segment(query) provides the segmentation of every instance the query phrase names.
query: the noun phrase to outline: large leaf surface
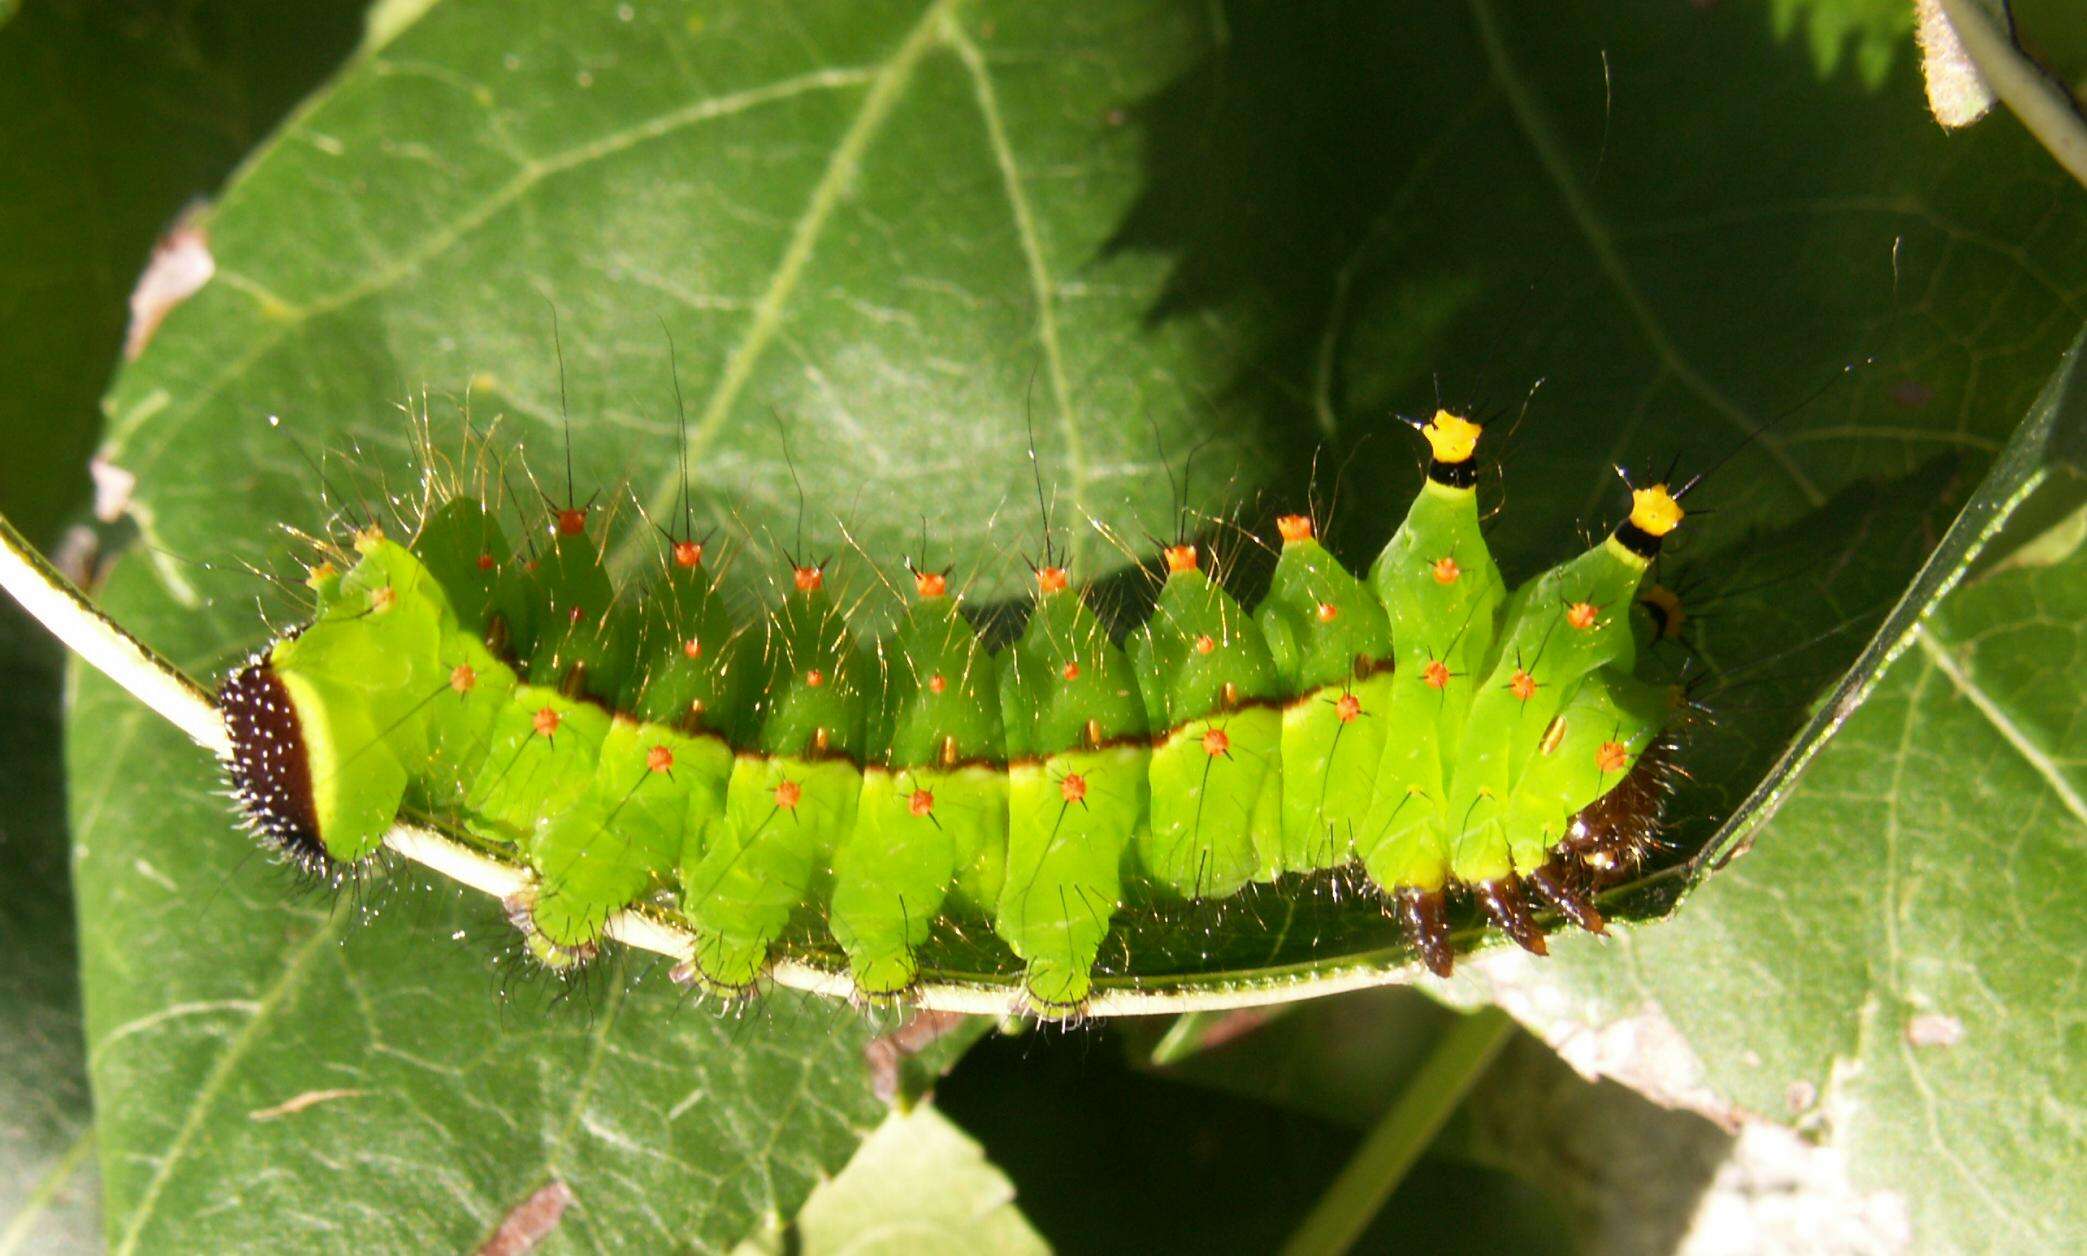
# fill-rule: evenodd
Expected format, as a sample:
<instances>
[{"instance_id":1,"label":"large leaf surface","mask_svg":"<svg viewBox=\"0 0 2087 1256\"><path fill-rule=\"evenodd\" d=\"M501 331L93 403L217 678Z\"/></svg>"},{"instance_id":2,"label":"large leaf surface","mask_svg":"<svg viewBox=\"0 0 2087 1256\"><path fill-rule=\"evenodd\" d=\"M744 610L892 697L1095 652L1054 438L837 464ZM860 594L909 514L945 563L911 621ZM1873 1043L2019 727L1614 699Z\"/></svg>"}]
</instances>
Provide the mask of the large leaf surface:
<instances>
[{"instance_id":1,"label":"large leaf surface","mask_svg":"<svg viewBox=\"0 0 2087 1256\"><path fill-rule=\"evenodd\" d=\"M1875 95L1846 75L1824 82L1751 11L1634 3L1602 18L1441 8L968 3L609 8L448 0L364 60L257 157L208 222L220 271L111 392L108 455L139 476L135 515L154 551L128 571L123 611L204 671L260 640L255 583L192 559L282 561L278 523L318 526L328 511L304 448L357 451L328 472L350 499L406 484L409 392L453 393L534 447L547 492L562 493L559 367L549 348L550 307L560 314L581 491L622 486L655 511L675 496L679 453L660 319L679 347L699 508L741 544L738 587L764 592L798 510L777 427L787 426L808 501L807 545L841 552L840 523L888 573L921 530L981 596L1007 593L1042 540L1026 481L1030 423L1060 529L1089 576L1125 562L1091 520L1132 541L1170 526L1160 447L1176 466L1207 436L1188 495L1205 511L1304 504L1314 447L1331 442L1319 489L1340 488L1335 538L1359 564L1383 540L1418 480L1413 451L1381 416L1448 396L1511 416L1534 378L1551 378L1510 438L1495 542L1517 575L1561 556L1616 510L1611 461L1709 466L1861 354L1880 359L1720 465L1674 572L1699 596L1724 714L1695 744L1677 839L1694 846L1748 793L1912 576L2071 333L2087 266L2077 194L2004 129L1946 142L1928 127L1908 68ZM591 1029L487 1010L481 954L438 939L495 930L488 908L411 897L339 952L312 908L284 908L265 869L222 877L239 850L192 755L105 702L75 781L91 1007L116 1234L229 1236L249 1210L211 1210L209 1186L280 1189L315 1236L339 1234L415 1166L470 1164L473 1187L394 1224L453 1239L529 1188L564 1145L540 1134L577 1110L570 1087L529 1092L511 1129L512 1079L534 1067L569 1084ZM854 1044L789 1037L805 1006L782 999L732 1039L696 1035L643 986L610 999L609 1042L680 1042L689 1070L798 1051L799 1070L688 1094L605 1053L597 1093L621 1121L650 1106L654 1137L597 1146L581 1201L600 1236L672 1231L722 1243L764 1198L788 1211L813 1164L832 1164L862 1118L844 1083ZM1144 921L1150 980L1224 966L1399 962L1395 940L1368 905L1260 902L1191 941ZM701 1159L735 1204L632 1170L709 1120L782 1123L768 1154ZM371 1044L424 1033L430 1006L450 1015L442 1043L491 1065L411 1086ZM274 1130L356 1115L354 1148L407 1148L391 1166L287 1154ZM416 1103L321 1104L268 1124L244 1115L368 1069ZM792 1126L791 1076L831 1078L832 1119Z\"/></svg>"}]
</instances>

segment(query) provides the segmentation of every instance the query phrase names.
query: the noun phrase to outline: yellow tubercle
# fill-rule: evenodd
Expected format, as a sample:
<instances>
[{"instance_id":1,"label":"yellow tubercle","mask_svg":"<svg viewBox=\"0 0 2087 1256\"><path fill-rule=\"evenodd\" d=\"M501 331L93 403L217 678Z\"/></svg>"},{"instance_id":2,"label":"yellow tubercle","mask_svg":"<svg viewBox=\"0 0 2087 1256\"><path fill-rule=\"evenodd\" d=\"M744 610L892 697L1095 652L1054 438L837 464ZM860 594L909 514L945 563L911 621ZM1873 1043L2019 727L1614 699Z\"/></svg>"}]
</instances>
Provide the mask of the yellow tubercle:
<instances>
[{"instance_id":1,"label":"yellow tubercle","mask_svg":"<svg viewBox=\"0 0 2087 1256\"><path fill-rule=\"evenodd\" d=\"M1638 529L1653 537L1663 537L1675 529L1683 519L1685 512L1664 484L1632 491L1633 505L1629 521Z\"/></svg>"},{"instance_id":2,"label":"yellow tubercle","mask_svg":"<svg viewBox=\"0 0 2087 1256\"><path fill-rule=\"evenodd\" d=\"M1434 459L1446 463L1460 463L1472 457L1483 426L1439 408L1433 418L1420 429L1430 444Z\"/></svg>"}]
</instances>

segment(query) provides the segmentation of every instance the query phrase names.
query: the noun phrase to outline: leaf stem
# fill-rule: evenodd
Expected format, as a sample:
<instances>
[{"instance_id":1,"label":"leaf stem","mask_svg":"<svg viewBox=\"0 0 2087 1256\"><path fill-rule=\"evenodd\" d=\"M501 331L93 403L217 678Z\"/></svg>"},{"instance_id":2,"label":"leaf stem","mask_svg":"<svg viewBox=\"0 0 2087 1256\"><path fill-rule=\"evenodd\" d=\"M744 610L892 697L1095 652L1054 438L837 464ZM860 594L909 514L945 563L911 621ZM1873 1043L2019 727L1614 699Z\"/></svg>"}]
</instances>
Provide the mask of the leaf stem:
<instances>
[{"instance_id":1,"label":"leaf stem","mask_svg":"<svg viewBox=\"0 0 2087 1256\"><path fill-rule=\"evenodd\" d=\"M1516 1023L1498 1008L1486 1007L1465 1016L1444 1035L1419 1070L1287 1243L1285 1256L1317 1256L1348 1251L1513 1032Z\"/></svg>"},{"instance_id":2,"label":"leaf stem","mask_svg":"<svg viewBox=\"0 0 2087 1256\"><path fill-rule=\"evenodd\" d=\"M230 742L210 697L171 662L135 638L103 614L62 573L58 572L4 516L0 516L0 586L62 643L196 741L222 758L230 754Z\"/></svg>"}]
</instances>

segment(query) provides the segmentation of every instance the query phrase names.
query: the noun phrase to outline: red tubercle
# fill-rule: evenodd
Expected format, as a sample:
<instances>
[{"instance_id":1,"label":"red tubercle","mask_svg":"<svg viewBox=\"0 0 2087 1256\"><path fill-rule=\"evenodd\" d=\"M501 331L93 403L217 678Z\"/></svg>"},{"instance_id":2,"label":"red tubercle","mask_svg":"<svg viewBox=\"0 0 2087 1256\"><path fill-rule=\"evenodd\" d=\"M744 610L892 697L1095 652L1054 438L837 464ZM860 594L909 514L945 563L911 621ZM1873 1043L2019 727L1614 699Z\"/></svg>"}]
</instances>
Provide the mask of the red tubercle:
<instances>
[{"instance_id":1,"label":"red tubercle","mask_svg":"<svg viewBox=\"0 0 2087 1256\"><path fill-rule=\"evenodd\" d=\"M482 552L476 560L478 569L482 571L491 571L498 565L490 552Z\"/></svg>"},{"instance_id":2,"label":"red tubercle","mask_svg":"<svg viewBox=\"0 0 2087 1256\"><path fill-rule=\"evenodd\" d=\"M460 664L452 671L449 681L450 689L461 695L469 692L476 684L476 671L467 664Z\"/></svg>"},{"instance_id":3,"label":"red tubercle","mask_svg":"<svg viewBox=\"0 0 2087 1256\"><path fill-rule=\"evenodd\" d=\"M1216 645L1215 639L1206 633L1197 637L1194 643L1194 649L1198 654L1207 655L1215 651Z\"/></svg>"},{"instance_id":4,"label":"red tubercle","mask_svg":"<svg viewBox=\"0 0 2087 1256\"><path fill-rule=\"evenodd\" d=\"M672 547L672 557L676 566L685 569L692 569L700 566L705 551L702 543L691 540L682 540L674 543Z\"/></svg>"},{"instance_id":5,"label":"red tubercle","mask_svg":"<svg viewBox=\"0 0 2087 1256\"><path fill-rule=\"evenodd\" d=\"M1200 743L1207 755L1214 758L1225 755L1229 750L1229 736L1221 729L1211 728L1204 733Z\"/></svg>"},{"instance_id":6,"label":"red tubercle","mask_svg":"<svg viewBox=\"0 0 2087 1256\"><path fill-rule=\"evenodd\" d=\"M1596 750L1596 766L1604 775L1622 772L1628 763L1628 750L1623 744L1615 741L1606 741Z\"/></svg>"},{"instance_id":7,"label":"red tubercle","mask_svg":"<svg viewBox=\"0 0 2087 1256\"><path fill-rule=\"evenodd\" d=\"M943 675L938 673L931 676L928 681L928 687L931 693L938 695L944 693L947 687L947 681Z\"/></svg>"},{"instance_id":8,"label":"red tubercle","mask_svg":"<svg viewBox=\"0 0 2087 1256\"><path fill-rule=\"evenodd\" d=\"M675 760L672 750L664 745L654 745L647 751L646 762L648 771L655 773L665 773L671 771Z\"/></svg>"},{"instance_id":9,"label":"red tubercle","mask_svg":"<svg viewBox=\"0 0 2087 1256\"><path fill-rule=\"evenodd\" d=\"M1363 709L1360 699L1351 693L1345 693L1335 701L1336 714L1339 721L1344 724L1352 723L1362 715Z\"/></svg>"},{"instance_id":10,"label":"red tubercle","mask_svg":"<svg viewBox=\"0 0 2087 1256\"><path fill-rule=\"evenodd\" d=\"M1169 573L1181 573L1197 570L1199 563L1197 546L1185 543L1164 547L1163 554Z\"/></svg>"},{"instance_id":11,"label":"red tubercle","mask_svg":"<svg viewBox=\"0 0 2087 1256\"><path fill-rule=\"evenodd\" d=\"M928 789L915 789L908 800L909 813L916 818L927 818L932 814L934 806L934 796Z\"/></svg>"},{"instance_id":12,"label":"red tubercle","mask_svg":"<svg viewBox=\"0 0 2087 1256\"><path fill-rule=\"evenodd\" d=\"M1061 797L1066 804L1083 804L1087 794L1087 783L1082 775L1075 773L1068 773L1059 782Z\"/></svg>"},{"instance_id":13,"label":"red tubercle","mask_svg":"<svg viewBox=\"0 0 2087 1256\"><path fill-rule=\"evenodd\" d=\"M1076 681L1081 674L1080 665L1075 661L1067 661L1062 670L1062 678L1067 681Z\"/></svg>"},{"instance_id":14,"label":"red tubercle","mask_svg":"<svg viewBox=\"0 0 2087 1256\"><path fill-rule=\"evenodd\" d=\"M1538 687L1531 674L1519 667L1512 676L1508 686L1509 692L1518 700L1525 703L1533 699Z\"/></svg>"},{"instance_id":15,"label":"red tubercle","mask_svg":"<svg viewBox=\"0 0 2087 1256\"><path fill-rule=\"evenodd\" d=\"M805 672L805 682L809 688L821 688L826 682L827 677L823 671L813 667Z\"/></svg>"},{"instance_id":16,"label":"red tubercle","mask_svg":"<svg viewBox=\"0 0 2087 1256\"><path fill-rule=\"evenodd\" d=\"M1444 690L1453 675L1441 660L1431 660L1423 670L1422 678L1429 687L1438 690Z\"/></svg>"},{"instance_id":17,"label":"red tubercle","mask_svg":"<svg viewBox=\"0 0 2087 1256\"><path fill-rule=\"evenodd\" d=\"M544 706L534 713L532 720L533 729L536 734L548 738L555 734L561 723L561 716L557 710L549 706Z\"/></svg>"},{"instance_id":18,"label":"red tubercle","mask_svg":"<svg viewBox=\"0 0 2087 1256\"><path fill-rule=\"evenodd\" d=\"M802 788L798 782L785 779L777 783L773 792L774 805L781 810L794 811L801 802Z\"/></svg>"},{"instance_id":19,"label":"red tubercle","mask_svg":"<svg viewBox=\"0 0 2087 1256\"><path fill-rule=\"evenodd\" d=\"M1568 625L1577 630L1586 630L1592 628L1598 619L1599 608L1591 603L1582 601L1571 604L1566 611L1565 619Z\"/></svg>"},{"instance_id":20,"label":"red tubercle","mask_svg":"<svg viewBox=\"0 0 2087 1256\"><path fill-rule=\"evenodd\" d=\"M800 592L807 593L819 591L823 586L823 568L814 566L810 567L801 566L793 568L793 579L795 588Z\"/></svg>"},{"instance_id":21,"label":"red tubercle","mask_svg":"<svg viewBox=\"0 0 2087 1256\"><path fill-rule=\"evenodd\" d=\"M682 651L688 659L693 660L701 658L703 653L702 645L697 637L691 637L682 642Z\"/></svg>"},{"instance_id":22,"label":"red tubercle","mask_svg":"<svg viewBox=\"0 0 2087 1256\"><path fill-rule=\"evenodd\" d=\"M587 512L585 507L568 507L558 511L556 515L556 529L559 535L568 536L580 535L586 531Z\"/></svg>"},{"instance_id":23,"label":"red tubercle","mask_svg":"<svg viewBox=\"0 0 2087 1256\"><path fill-rule=\"evenodd\" d=\"M937 599L947 595L947 579L945 573L925 571L914 572L916 595L923 600Z\"/></svg>"},{"instance_id":24,"label":"red tubercle","mask_svg":"<svg viewBox=\"0 0 2087 1256\"><path fill-rule=\"evenodd\" d=\"M1447 585L1454 584L1461 576L1461 568L1452 556L1444 556L1431 563L1431 573L1438 584Z\"/></svg>"},{"instance_id":25,"label":"red tubercle","mask_svg":"<svg viewBox=\"0 0 2087 1256\"><path fill-rule=\"evenodd\" d=\"M1037 570L1039 590L1044 594L1051 594L1065 591L1070 586L1069 573L1064 567L1046 566Z\"/></svg>"},{"instance_id":26,"label":"red tubercle","mask_svg":"<svg viewBox=\"0 0 2087 1256\"><path fill-rule=\"evenodd\" d=\"M1330 623L1338 617L1339 609L1336 605L1330 602L1322 602L1317 605L1315 612L1317 619L1322 623Z\"/></svg>"}]
</instances>

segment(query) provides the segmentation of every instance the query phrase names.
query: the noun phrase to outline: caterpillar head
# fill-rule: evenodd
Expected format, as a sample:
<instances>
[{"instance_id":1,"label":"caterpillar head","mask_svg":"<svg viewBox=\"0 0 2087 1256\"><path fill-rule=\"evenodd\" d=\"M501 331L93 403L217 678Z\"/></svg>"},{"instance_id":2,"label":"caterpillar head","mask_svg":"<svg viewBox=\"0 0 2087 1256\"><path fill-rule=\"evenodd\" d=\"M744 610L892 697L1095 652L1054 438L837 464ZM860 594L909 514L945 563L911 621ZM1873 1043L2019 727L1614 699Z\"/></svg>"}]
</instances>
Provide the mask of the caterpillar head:
<instances>
[{"instance_id":1,"label":"caterpillar head","mask_svg":"<svg viewBox=\"0 0 2087 1256\"><path fill-rule=\"evenodd\" d=\"M290 693L266 658L258 656L224 680L216 696L233 747L227 770L242 813L257 833L281 849L290 860L306 872L323 873L335 862L323 843L303 729Z\"/></svg>"}]
</instances>

